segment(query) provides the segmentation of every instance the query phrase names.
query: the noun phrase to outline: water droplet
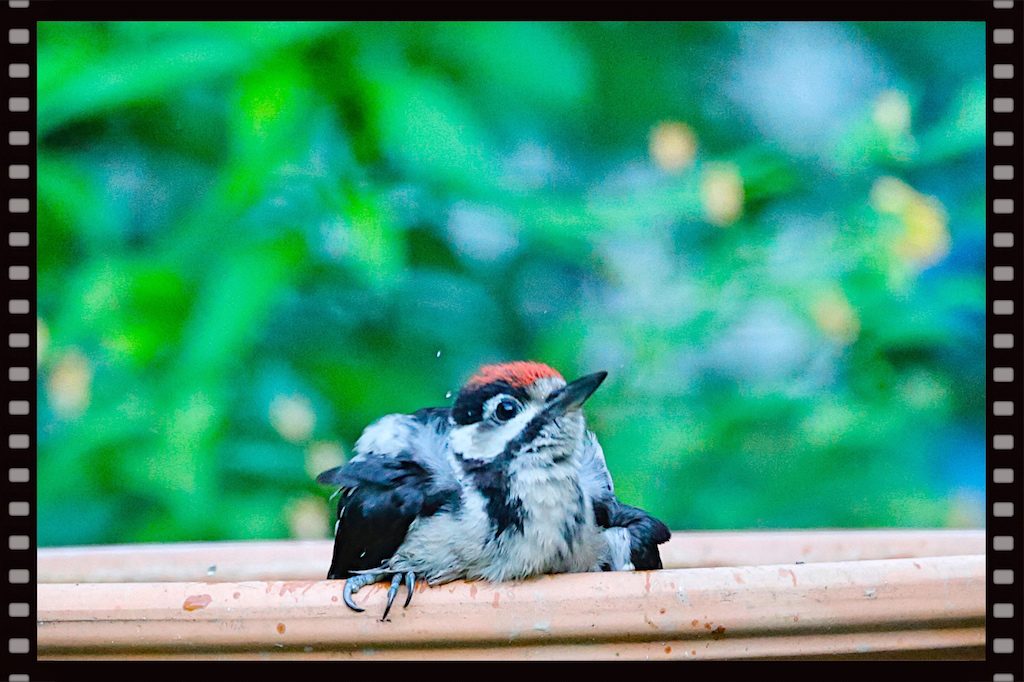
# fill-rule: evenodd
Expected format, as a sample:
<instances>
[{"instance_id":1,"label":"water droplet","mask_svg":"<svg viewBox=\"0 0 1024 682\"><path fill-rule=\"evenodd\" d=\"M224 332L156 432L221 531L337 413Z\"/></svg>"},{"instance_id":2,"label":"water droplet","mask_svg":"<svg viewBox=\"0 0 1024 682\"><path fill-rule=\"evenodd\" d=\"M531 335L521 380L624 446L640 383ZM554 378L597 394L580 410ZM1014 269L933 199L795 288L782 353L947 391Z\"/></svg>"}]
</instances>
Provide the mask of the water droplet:
<instances>
[{"instance_id":1,"label":"water droplet","mask_svg":"<svg viewBox=\"0 0 1024 682\"><path fill-rule=\"evenodd\" d=\"M453 394L450 390L445 393L445 397L446 399L450 399L451 398Z\"/></svg>"},{"instance_id":2,"label":"water droplet","mask_svg":"<svg viewBox=\"0 0 1024 682\"><path fill-rule=\"evenodd\" d=\"M438 350L436 353L436 358L440 358L442 353L441 350Z\"/></svg>"}]
</instances>

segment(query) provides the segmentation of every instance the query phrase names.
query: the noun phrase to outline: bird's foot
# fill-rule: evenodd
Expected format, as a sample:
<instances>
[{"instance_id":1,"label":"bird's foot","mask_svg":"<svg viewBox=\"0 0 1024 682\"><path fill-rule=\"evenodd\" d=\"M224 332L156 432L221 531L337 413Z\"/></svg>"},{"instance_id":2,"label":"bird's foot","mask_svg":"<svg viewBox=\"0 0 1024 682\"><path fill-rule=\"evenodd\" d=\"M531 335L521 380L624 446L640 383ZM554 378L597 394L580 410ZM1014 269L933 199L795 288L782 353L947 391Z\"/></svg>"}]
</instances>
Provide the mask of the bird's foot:
<instances>
[{"instance_id":1,"label":"bird's foot","mask_svg":"<svg viewBox=\"0 0 1024 682\"><path fill-rule=\"evenodd\" d=\"M346 605L351 609L357 612L363 612L364 609L356 605L351 597L363 587L380 581L384 579L386 574L380 573L361 573L350 577L346 579L343 591L343 599Z\"/></svg>"},{"instance_id":2,"label":"bird's foot","mask_svg":"<svg viewBox=\"0 0 1024 682\"><path fill-rule=\"evenodd\" d=\"M416 578L414 572L409 571L404 573L398 573L394 574L387 594L387 601L385 609L381 619L381 623L385 621L396 597L399 587L404 580L407 591L407 596L402 608L406 608L410 604L415 586L415 582Z\"/></svg>"},{"instance_id":3,"label":"bird's foot","mask_svg":"<svg viewBox=\"0 0 1024 682\"><path fill-rule=\"evenodd\" d=\"M343 600L348 607L357 612L361 612L365 610L355 604L352 597L363 587L386 579L388 573L366 573L354 575L346 580L343 592ZM410 604L415 586L416 577L413 571L394 573L387 594L387 603L380 622L385 621L395 600L399 588L404 580L408 594L402 608L406 608Z\"/></svg>"}]
</instances>

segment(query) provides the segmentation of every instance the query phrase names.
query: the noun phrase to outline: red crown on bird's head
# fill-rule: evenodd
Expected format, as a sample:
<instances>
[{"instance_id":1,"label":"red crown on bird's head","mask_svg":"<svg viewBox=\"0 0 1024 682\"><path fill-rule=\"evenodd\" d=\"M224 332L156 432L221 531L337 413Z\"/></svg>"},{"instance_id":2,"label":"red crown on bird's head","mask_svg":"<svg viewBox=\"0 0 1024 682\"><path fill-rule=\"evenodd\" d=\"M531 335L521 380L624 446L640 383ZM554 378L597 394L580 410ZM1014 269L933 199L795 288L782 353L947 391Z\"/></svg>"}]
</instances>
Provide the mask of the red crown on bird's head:
<instances>
[{"instance_id":1,"label":"red crown on bird's head","mask_svg":"<svg viewBox=\"0 0 1024 682\"><path fill-rule=\"evenodd\" d=\"M469 378L464 387L471 389L498 381L504 381L514 387L522 387L527 386L542 378L552 377L563 378L559 372L546 364L532 361L515 361L509 362L485 365L479 368L475 374Z\"/></svg>"}]
</instances>

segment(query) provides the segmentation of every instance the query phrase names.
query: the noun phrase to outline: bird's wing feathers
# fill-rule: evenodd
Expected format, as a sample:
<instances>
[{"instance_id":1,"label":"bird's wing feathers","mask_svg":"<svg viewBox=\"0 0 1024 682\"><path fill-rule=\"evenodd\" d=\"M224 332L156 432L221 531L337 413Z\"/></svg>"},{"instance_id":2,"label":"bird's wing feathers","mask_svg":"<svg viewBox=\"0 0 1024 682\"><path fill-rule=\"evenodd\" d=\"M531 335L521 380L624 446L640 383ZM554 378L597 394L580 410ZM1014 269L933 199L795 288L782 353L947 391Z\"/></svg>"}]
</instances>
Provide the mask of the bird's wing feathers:
<instances>
[{"instance_id":1,"label":"bird's wing feathers","mask_svg":"<svg viewBox=\"0 0 1024 682\"><path fill-rule=\"evenodd\" d=\"M603 451L594 434L588 431L585 438L581 466L581 483L585 492L592 501L596 522L605 529L625 528L629 536L629 561L636 570L662 569L662 564L658 545L667 541L671 534L666 525L641 509L624 504L615 497L611 476L606 464ZM622 566L614 566L618 571Z\"/></svg>"},{"instance_id":2,"label":"bird's wing feathers","mask_svg":"<svg viewBox=\"0 0 1024 682\"><path fill-rule=\"evenodd\" d=\"M404 539L410 525L416 517L432 515L446 505L457 505L460 498L460 486L447 459L445 434L448 427L448 410L436 407L409 415L387 415L365 429L355 447L357 455L344 465L324 472L317 477L319 483L338 485L341 489L333 559L328 578L345 578L354 572L377 569L392 556Z\"/></svg>"},{"instance_id":3,"label":"bird's wing feathers","mask_svg":"<svg viewBox=\"0 0 1024 682\"><path fill-rule=\"evenodd\" d=\"M593 500L601 500L614 496L614 485L606 463L602 447L593 433L588 430L584 436L580 469L580 481L583 491Z\"/></svg>"},{"instance_id":4,"label":"bird's wing feathers","mask_svg":"<svg viewBox=\"0 0 1024 682\"><path fill-rule=\"evenodd\" d=\"M629 536L629 562L634 570L654 570L663 568L658 545L669 540L671 533L666 525L642 509L624 504L613 496L604 503L594 505L596 519L599 525L607 529L625 529ZM621 570L617 565L614 570Z\"/></svg>"}]
</instances>

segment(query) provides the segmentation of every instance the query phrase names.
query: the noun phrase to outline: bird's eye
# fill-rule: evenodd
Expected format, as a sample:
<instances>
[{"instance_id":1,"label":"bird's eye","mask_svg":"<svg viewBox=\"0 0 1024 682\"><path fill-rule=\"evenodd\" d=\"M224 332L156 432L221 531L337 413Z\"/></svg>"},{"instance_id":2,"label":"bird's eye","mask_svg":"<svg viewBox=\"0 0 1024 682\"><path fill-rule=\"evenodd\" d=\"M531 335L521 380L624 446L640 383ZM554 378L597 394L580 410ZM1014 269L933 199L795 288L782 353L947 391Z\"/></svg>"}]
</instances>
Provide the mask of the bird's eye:
<instances>
[{"instance_id":1,"label":"bird's eye","mask_svg":"<svg viewBox=\"0 0 1024 682\"><path fill-rule=\"evenodd\" d=\"M519 411L519 405L515 400L508 398L503 398L497 405L495 409L495 416L501 421L507 421L513 418Z\"/></svg>"}]
</instances>

